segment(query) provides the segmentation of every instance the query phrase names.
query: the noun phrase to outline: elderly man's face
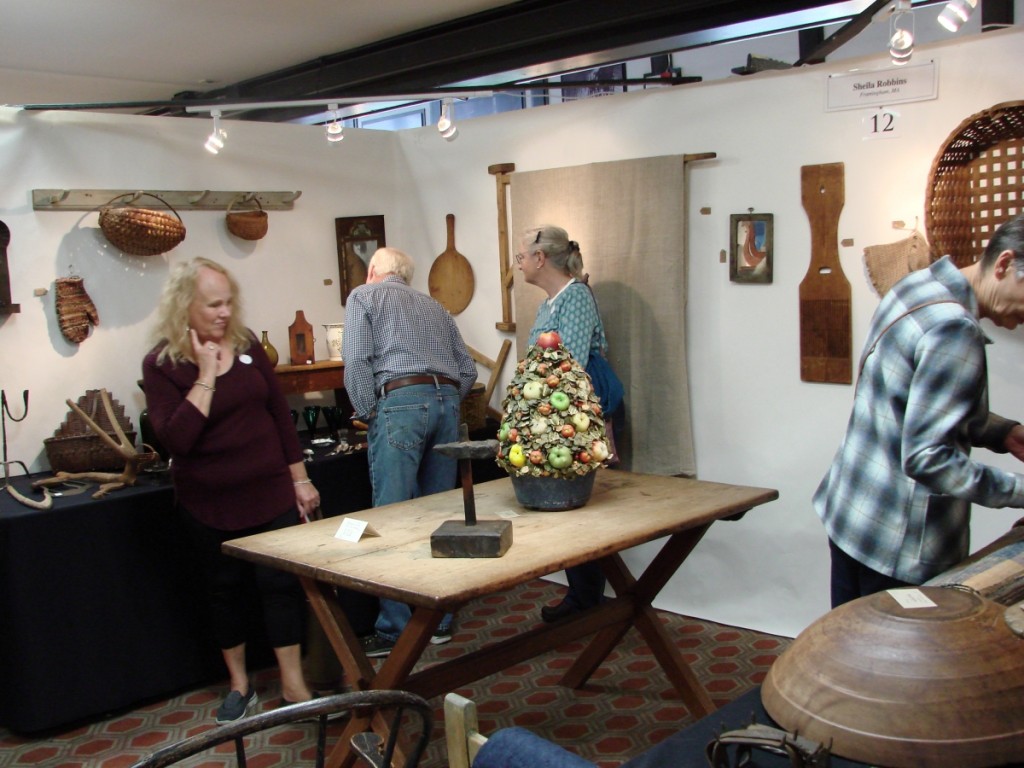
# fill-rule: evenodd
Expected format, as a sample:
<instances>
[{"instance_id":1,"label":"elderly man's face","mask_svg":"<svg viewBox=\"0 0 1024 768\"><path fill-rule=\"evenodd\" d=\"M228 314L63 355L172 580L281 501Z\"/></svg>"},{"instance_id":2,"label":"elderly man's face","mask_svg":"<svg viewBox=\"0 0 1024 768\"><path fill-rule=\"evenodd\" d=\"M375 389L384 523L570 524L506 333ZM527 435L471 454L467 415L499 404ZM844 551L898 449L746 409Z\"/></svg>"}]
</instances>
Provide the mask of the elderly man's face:
<instances>
[{"instance_id":1,"label":"elderly man's face","mask_svg":"<svg viewBox=\"0 0 1024 768\"><path fill-rule=\"evenodd\" d=\"M1005 250L997 259L991 272L986 279L986 289L983 296L978 296L983 310L983 314L998 326L1012 330L1024 322L1024 280L1018 276L1013 267L1013 253Z\"/></svg>"}]
</instances>

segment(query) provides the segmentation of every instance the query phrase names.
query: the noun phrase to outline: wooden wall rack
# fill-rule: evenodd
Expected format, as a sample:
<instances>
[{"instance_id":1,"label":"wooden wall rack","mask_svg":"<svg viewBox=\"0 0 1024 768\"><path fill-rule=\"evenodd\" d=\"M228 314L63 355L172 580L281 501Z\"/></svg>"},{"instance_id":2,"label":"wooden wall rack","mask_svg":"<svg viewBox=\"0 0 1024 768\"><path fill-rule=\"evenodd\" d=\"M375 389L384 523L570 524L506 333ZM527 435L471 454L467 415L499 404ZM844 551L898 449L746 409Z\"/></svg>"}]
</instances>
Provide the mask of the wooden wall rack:
<instances>
[{"instance_id":1,"label":"wooden wall rack","mask_svg":"<svg viewBox=\"0 0 1024 768\"><path fill-rule=\"evenodd\" d=\"M160 209L165 207L149 195L156 195L176 210L225 210L231 205L258 201L264 210L292 210L295 201L301 196L302 191L233 191L199 190L77 189L32 189L33 210L89 211L96 210L118 198L121 205L127 205L143 195L147 195L141 204L143 208Z\"/></svg>"}]
</instances>

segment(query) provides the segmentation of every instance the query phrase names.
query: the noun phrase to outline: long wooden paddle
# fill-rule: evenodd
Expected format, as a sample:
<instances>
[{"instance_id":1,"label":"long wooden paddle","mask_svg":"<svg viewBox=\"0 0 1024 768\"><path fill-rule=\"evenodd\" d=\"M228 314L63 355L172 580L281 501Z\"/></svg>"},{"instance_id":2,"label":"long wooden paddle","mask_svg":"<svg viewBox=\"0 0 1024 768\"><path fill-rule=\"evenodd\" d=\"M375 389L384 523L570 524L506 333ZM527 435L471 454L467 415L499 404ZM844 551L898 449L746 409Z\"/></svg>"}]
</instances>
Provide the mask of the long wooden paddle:
<instances>
[{"instance_id":1,"label":"long wooden paddle","mask_svg":"<svg viewBox=\"0 0 1024 768\"><path fill-rule=\"evenodd\" d=\"M801 171L802 202L809 218L812 240L810 266L799 288L801 379L809 382L852 383L852 330L850 285L842 270L838 254L838 220L845 201L843 162L819 165L802 166Z\"/></svg>"},{"instance_id":2,"label":"long wooden paddle","mask_svg":"<svg viewBox=\"0 0 1024 768\"><path fill-rule=\"evenodd\" d=\"M460 313L467 307L473 295L475 282L472 267L468 260L455 249L455 238L454 234L455 218L453 214L446 215L447 234L447 247L434 261L428 277L429 293L453 315Z\"/></svg>"}]
</instances>

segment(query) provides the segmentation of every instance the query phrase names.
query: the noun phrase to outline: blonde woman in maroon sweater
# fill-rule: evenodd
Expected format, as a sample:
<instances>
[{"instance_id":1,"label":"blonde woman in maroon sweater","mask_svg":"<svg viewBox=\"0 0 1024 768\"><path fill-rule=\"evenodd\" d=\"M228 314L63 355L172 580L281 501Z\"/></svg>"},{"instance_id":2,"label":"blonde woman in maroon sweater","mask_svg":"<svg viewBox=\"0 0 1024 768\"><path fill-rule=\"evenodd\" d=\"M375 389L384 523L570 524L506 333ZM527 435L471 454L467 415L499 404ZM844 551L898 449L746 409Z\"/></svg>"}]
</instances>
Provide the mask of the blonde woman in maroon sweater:
<instances>
[{"instance_id":1,"label":"blonde woman in maroon sweater","mask_svg":"<svg viewBox=\"0 0 1024 768\"><path fill-rule=\"evenodd\" d=\"M252 580L260 594L267 633L280 667L282 700L289 703L312 698L302 673L300 645L304 623L304 599L294 576L224 555L219 551L222 541L293 525L308 517L319 506L319 495L308 478L298 438L284 397L265 352L242 322L238 285L224 267L208 259L198 258L174 266L160 303L154 337L159 340L143 361L143 376L148 412L157 437L171 454L171 469L177 503L199 553L213 629L230 676L229 693L217 712L218 724L243 718L259 700L248 678L245 655L247 618L243 596Z\"/></svg>"}]
</instances>

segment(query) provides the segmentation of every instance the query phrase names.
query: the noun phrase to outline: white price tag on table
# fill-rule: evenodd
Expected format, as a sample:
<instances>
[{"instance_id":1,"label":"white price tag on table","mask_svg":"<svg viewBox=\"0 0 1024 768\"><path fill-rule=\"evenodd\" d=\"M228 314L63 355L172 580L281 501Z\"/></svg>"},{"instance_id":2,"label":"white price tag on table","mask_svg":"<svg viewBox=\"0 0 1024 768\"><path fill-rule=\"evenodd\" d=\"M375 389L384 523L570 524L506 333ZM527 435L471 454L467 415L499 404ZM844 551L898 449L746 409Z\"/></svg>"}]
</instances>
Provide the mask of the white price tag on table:
<instances>
[{"instance_id":1,"label":"white price tag on table","mask_svg":"<svg viewBox=\"0 0 1024 768\"><path fill-rule=\"evenodd\" d=\"M341 525L335 535L335 538L352 542L357 542L361 539L363 535L370 536L378 536L380 535L368 522L346 517L342 521Z\"/></svg>"}]
</instances>

